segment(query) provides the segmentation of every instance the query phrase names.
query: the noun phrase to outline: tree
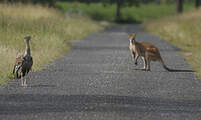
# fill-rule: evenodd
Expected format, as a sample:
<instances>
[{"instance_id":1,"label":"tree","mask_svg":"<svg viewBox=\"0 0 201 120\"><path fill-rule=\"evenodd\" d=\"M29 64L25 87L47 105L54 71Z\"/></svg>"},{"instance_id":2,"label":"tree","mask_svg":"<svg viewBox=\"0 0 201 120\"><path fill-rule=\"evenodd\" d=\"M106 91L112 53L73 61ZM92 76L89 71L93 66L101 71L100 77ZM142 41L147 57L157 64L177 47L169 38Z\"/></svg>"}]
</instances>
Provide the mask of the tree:
<instances>
[{"instance_id":1,"label":"tree","mask_svg":"<svg viewBox=\"0 0 201 120\"><path fill-rule=\"evenodd\" d=\"M159 6L161 4L161 0L156 0L156 2Z\"/></svg>"},{"instance_id":2,"label":"tree","mask_svg":"<svg viewBox=\"0 0 201 120\"><path fill-rule=\"evenodd\" d=\"M116 0L117 4L116 16L116 20L119 21L121 20L121 13L120 8L121 10L121 4L120 0Z\"/></svg>"},{"instance_id":3,"label":"tree","mask_svg":"<svg viewBox=\"0 0 201 120\"><path fill-rule=\"evenodd\" d=\"M103 1L104 5L109 4L116 4L116 21L121 21L122 20L121 13L121 8L124 7L135 5L136 7L138 4L139 0L103 0L102 3Z\"/></svg>"},{"instance_id":4,"label":"tree","mask_svg":"<svg viewBox=\"0 0 201 120\"><path fill-rule=\"evenodd\" d=\"M200 4L200 0L196 0L195 3L195 7L198 8L199 8Z\"/></svg>"},{"instance_id":5,"label":"tree","mask_svg":"<svg viewBox=\"0 0 201 120\"><path fill-rule=\"evenodd\" d=\"M182 13L183 11L183 0L177 0L177 11L178 13Z\"/></svg>"}]
</instances>

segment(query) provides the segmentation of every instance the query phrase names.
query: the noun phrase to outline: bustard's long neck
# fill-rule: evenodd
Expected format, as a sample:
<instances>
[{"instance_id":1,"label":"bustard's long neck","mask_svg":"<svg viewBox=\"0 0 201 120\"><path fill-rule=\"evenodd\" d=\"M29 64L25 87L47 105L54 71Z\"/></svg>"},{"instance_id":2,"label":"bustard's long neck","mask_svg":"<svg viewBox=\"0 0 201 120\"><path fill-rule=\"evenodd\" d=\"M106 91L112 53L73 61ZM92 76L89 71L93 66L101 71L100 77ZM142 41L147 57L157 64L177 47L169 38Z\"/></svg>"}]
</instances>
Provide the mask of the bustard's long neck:
<instances>
[{"instance_id":1,"label":"bustard's long neck","mask_svg":"<svg viewBox=\"0 0 201 120\"><path fill-rule=\"evenodd\" d=\"M26 47L24 56L29 55L31 55L30 47L29 42L29 40L25 40Z\"/></svg>"}]
</instances>

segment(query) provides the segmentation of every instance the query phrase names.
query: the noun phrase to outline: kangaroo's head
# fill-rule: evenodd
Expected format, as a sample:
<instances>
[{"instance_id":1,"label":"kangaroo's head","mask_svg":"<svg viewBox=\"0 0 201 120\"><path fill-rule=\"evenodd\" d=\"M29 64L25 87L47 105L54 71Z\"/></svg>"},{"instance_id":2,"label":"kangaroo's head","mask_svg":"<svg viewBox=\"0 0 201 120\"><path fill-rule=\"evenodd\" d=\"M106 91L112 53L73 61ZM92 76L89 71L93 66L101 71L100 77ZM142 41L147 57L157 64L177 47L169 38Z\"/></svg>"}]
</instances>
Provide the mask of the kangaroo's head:
<instances>
[{"instance_id":1,"label":"kangaroo's head","mask_svg":"<svg viewBox=\"0 0 201 120\"><path fill-rule=\"evenodd\" d=\"M134 43L135 42L136 34L136 33L132 34L129 34L129 39L130 43Z\"/></svg>"}]
</instances>

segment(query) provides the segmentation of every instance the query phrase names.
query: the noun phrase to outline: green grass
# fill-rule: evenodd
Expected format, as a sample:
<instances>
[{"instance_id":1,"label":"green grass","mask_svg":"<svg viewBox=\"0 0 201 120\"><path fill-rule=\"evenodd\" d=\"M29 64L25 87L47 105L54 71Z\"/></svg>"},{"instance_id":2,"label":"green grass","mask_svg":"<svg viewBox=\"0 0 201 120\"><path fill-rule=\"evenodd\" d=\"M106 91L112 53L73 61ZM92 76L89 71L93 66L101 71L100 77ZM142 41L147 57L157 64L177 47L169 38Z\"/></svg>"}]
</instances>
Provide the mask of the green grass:
<instances>
[{"instance_id":1,"label":"green grass","mask_svg":"<svg viewBox=\"0 0 201 120\"><path fill-rule=\"evenodd\" d=\"M196 72L200 80L201 78L201 61L200 63L201 57L201 53L200 55L201 47L201 9L197 10L190 12L180 15L176 16L172 16L162 19L145 23L144 25L147 30L159 36L165 40L177 46L182 49L181 53L182 53L187 61L191 64L196 71Z\"/></svg>"},{"instance_id":2,"label":"green grass","mask_svg":"<svg viewBox=\"0 0 201 120\"><path fill-rule=\"evenodd\" d=\"M159 19L159 18L174 14L176 13L176 4L166 4L164 3L160 5L158 5L154 3L151 3L147 4L140 4L139 8L135 6L122 8L122 17L124 21L128 23L128 22L141 23L148 20L153 19ZM61 11L65 13L67 11L71 10L75 12L80 11L85 15L87 15L96 20L104 20L112 22L116 21L115 20L116 10L116 6L115 4L103 6L105 5L101 3L94 3L88 4L76 2L57 2L57 6ZM192 9L194 7L193 3L185 3L184 6L184 11L188 11Z\"/></svg>"},{"instance_id":3,"label":"green grass","mask_svg":"<svg viewBox=\"0 0 201 120\"><path fill-rule=\"evenodd\" d=\"M24 53L25 46L23 38L28 35L32 36L30 43L32 54L34 60L33 71L39 70L44 67L44 65L52 61L56 58L63 55L65 52L69 51L71 47L70 40L75 40L80 39L90 33L95 32L102 29L100 25L90 19L86 17L82 17L74 15L71 16L71 19L67 20L60 12L54 9L50 8L42 7L39 5L24 5L20 4L10 5L0 4L0 47L0 84L4 84L6 79L13 78L12 71L13 66L15 61L15 58L18 52Z\"/></svg>"}]
</instances>

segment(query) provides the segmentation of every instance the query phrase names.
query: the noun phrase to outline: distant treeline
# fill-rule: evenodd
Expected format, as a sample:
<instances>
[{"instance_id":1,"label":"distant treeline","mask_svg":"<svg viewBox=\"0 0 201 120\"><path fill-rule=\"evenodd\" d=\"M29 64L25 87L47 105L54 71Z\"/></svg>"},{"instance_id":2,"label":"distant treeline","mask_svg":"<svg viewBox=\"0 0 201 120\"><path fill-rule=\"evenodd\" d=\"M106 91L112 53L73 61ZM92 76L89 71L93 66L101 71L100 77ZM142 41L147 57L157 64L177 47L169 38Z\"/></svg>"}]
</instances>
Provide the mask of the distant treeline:
<instances>
[{"instance_id":1,"label":"distant treeline","mask_svg":"<svg viewBox=\"0 0 201 120\"><path fill-rule=\"evenodd\" d=\"M19 3L17 2L24 3L29 3L38 4L47 5L53 7L51 6L55 6L56 2L57 1L59 0L0 0L1 3Z\"/></svg>"},{"instance_id":2,"label":"distant treeline","mask_svg":"<svg viewBox=\"0 0 201 120\"><path fill-rule=\"evenodd\" d=\"M107 3L116 3L117 0L0 0L0 2L9 3L17 3L15 2L27 3L42 4L47 4L51 6L54 6L57 1L61 1L72 2L76 2L91 3L96 3L100 2ZM154 2L158 2L173 3L178 1L176 0L122 0L124 3L124 1L130 3L145 3ZM186 2L194 2L191 0L183 0Z\"/></svg>"},{"instance_id":3,"label":"distant treeline","mask_svg":"<svg viewBox=\"0 0 201 120\"><path fill-rule=\"evenodd\" d=\"M2 2L5 3L15 3L19 2L24 3L29 3L38 4L47 5L53 7L54 7L57 1L73 2L77 2L88 3L88 4L92 3L96 3L101 2L106 4L110 3L108 4L114 4L112 3L116 4L118 0L0 0L1 4ZM159 4L162 3L175 3L178 1L176 0L119 0L120 2L120 4L129 5L138 5L140 3L146 3L155 2ZM184 2L192 2L195 0L184 0Z\"/></svg>"},{"instance_id":4,"label":"distant treeline","mask_svg":"<svg viewBox=\"0 0 201 120\"><path fill-rule=\"evenodd\" d=\"M155 2L160 3L158 2L165 3L175 3L178 1L176 0L122 0L122 2L126 1L127 2L131 2L135 3L133 2L140 3L146 3ZM89 3L93 3L104 2L109 3L107 2L112 3L116 3L117 0L56 0L59 1L74 2L78 2ZM194 0L184 0L184 2L194 2Z\"/></svg>"},{"instance_id":5,"label":"distant treeline","mask_svg":"<svg viewBox=\"0 0 201 120\"><path fill-rule=\"evenodd\" d=\"M90 3L96 3L100 2L107 3L116 3L117 0L57 0L60 1L73 2L77 2ZM120 2L129 2L136 3L143 2L141 3L145 2L144 3L148 2L152 2L157 0L123 0Z\"/></svg>"}]
</instances>

